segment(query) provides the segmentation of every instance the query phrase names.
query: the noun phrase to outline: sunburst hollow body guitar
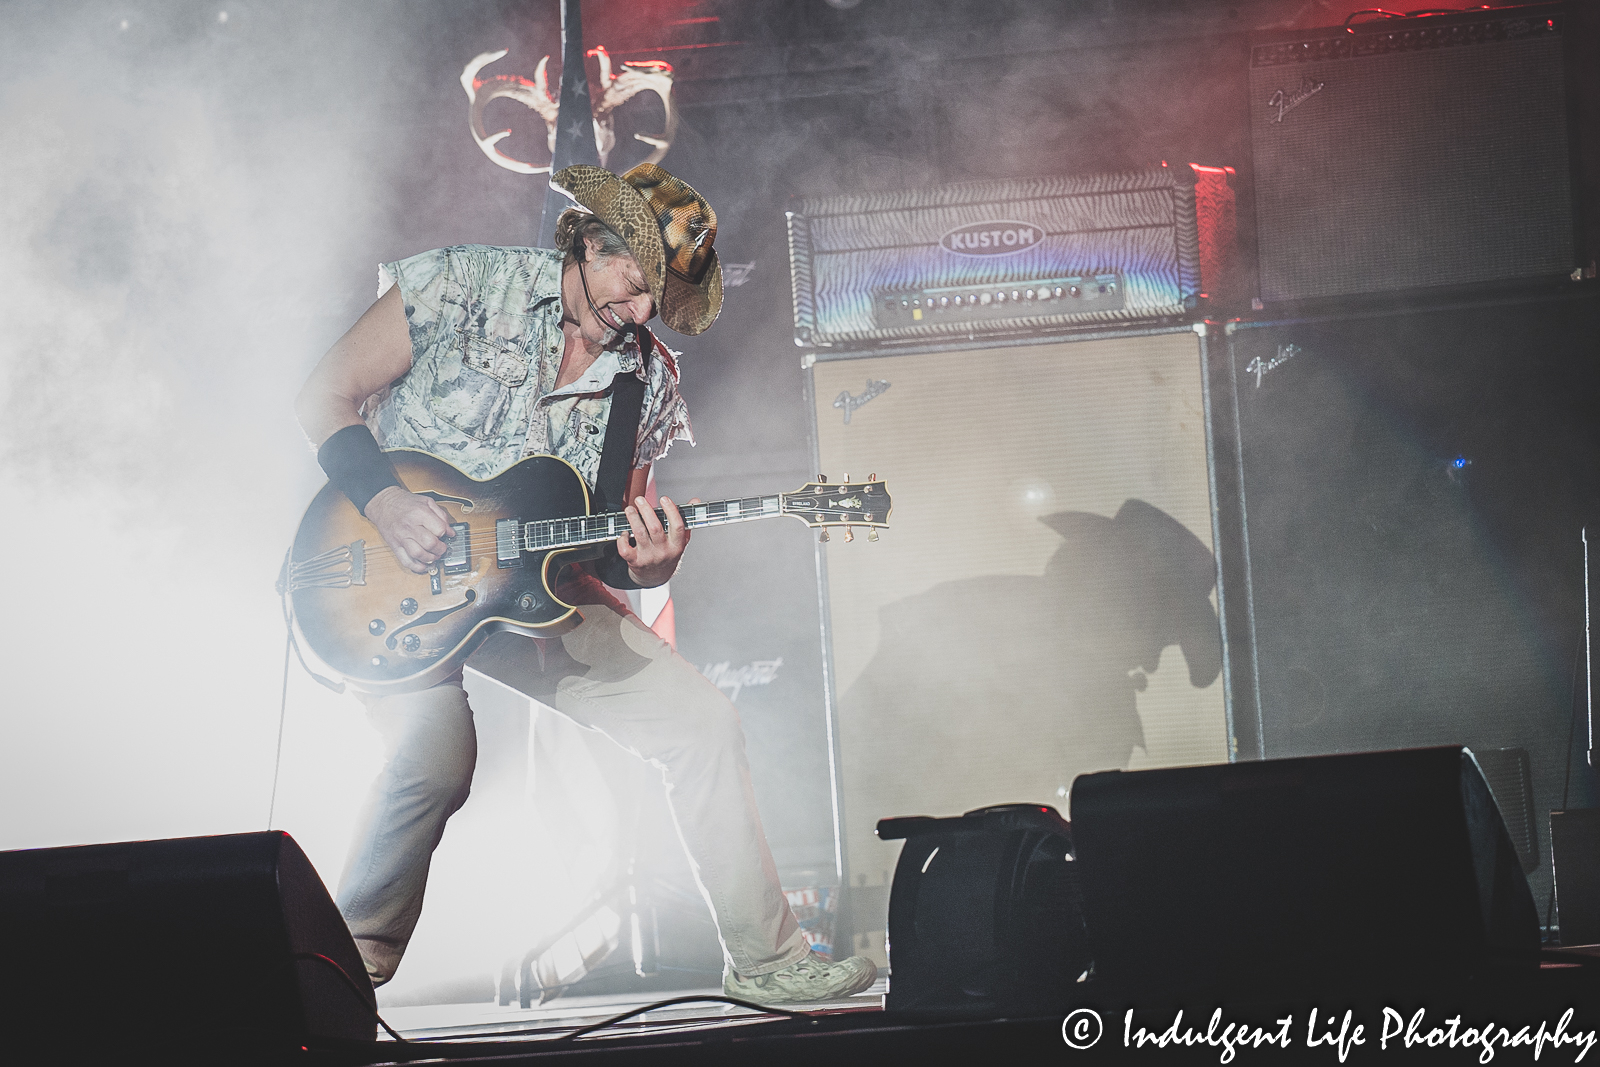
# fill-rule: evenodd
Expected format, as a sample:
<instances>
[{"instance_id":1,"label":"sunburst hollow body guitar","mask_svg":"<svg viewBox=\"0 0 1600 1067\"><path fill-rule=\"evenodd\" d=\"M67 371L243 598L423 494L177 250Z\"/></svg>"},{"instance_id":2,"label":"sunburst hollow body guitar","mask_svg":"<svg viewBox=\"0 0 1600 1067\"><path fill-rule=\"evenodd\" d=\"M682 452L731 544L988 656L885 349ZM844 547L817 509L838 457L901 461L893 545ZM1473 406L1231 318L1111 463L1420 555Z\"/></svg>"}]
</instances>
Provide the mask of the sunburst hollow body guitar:
<instances>
[{"instance_id":1,"label":"sunburst hollow body guitar","mask_svg":"<svg viewBox=\"0 0 1600 1067\"><path fill-rule=\"evenodd\" d=\"M407 489L435 500L451 517L453 533L447 554L423 576L402 568L373 525L332 485L324 486L310 504L298 528L284 578L297 641L350 687L375 694L423 689L449 677L488 634L505 629L536 637L559 635L576 622L577 609L555 596L557 574L567 565L599 556L602 545L631 532L625 513L591 514L588 487L574 468L555 456L532 456L490 480L478 481L427 453L398 449L388 454ZM844 527L847 540L855 527L869 528L871 540L887 522L892 503L884 482L810 483L795 492L680 506L689 529L789 515L817 528Z\"/></svg>"}]
</instances>

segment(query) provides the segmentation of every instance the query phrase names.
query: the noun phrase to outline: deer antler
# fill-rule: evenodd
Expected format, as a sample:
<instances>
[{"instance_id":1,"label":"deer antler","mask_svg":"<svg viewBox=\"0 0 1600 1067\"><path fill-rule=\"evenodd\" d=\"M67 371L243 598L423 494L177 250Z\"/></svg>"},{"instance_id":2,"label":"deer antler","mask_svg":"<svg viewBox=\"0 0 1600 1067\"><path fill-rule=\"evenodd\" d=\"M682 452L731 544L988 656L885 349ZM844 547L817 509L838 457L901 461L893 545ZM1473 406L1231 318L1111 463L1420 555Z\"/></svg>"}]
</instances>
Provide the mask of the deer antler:
<instances>
[{"instance_id":1,"label":"deer antler","mask_svg":"<svg viewBox=\"0 0 1600 1067\"><path fill-rule=\"evenodd\" d=\"M620 74L612 76L610 54L602 47L598 46L587 53L597 57L600 66L602 94L595 109L597 144L602 166L615 145L612 114L617 107L641 92L655 92L661 100L664 110L664 126L662 134L654 137L636 133L634 138L652 146L653 151L643 162L656 163L664 157L675 136L678 119L673 102L673 68L666 62L653 60L625 61Z\"/></svg>"},{"instance_id":2,"label":"deer antler","mask_svg":"<svg viewBox=\"0 0 1600 1067\"><path fill-rule=\"evenodd\" d=\"M498 75L481 81L476 76L482 68L506 56L509 49L479 54L462 69L461 83L469 98L469 125L474 141L490 160L506 169L525 174L549 173L549 163L539 168L501 153L495 146L512 132L508 128L492 135L486 133L483 123L483 111L489 101L503 97L513 99L540 114L546 123L550 148L553 153L558 102L549 95L546 75L548 56L541 60L537 68L534 83L515 75Z\"/></svg>"},{"instance_id":3,"label":"deer antler","mask_svg":"<svg viewBox=\"0 0 1600 1067\"><path fill-rule=\"evenodd\" d=\"M476 76L486 66L508 55L508 49L480 54L464 67L460 81L469 98L469 125L474 141L491 161L506 169L525 174L549 173L551 165L536 167L503 154L495 145L512 133L509 129L490 135L483 126L483 111L489 101L508 97L539 113L546 123L548 149L554 153L559 103L548 91L548 55L539 61L533 82L515 75L497 75L483 80ZM669 63L651 60L623 62L621 73L613 75L610 55L599 45L587 52L599 60L602 94L593 111L596 145L601 166L605 166L615 143L613 113L617 107L641 92L656 92L664 107L664 128L660 135L633 134L636 139L652 146L653 152L642 162L658 163L665 155L675 136L678 120L672 97L673 70Z\"/></svg>"}]
</instances>

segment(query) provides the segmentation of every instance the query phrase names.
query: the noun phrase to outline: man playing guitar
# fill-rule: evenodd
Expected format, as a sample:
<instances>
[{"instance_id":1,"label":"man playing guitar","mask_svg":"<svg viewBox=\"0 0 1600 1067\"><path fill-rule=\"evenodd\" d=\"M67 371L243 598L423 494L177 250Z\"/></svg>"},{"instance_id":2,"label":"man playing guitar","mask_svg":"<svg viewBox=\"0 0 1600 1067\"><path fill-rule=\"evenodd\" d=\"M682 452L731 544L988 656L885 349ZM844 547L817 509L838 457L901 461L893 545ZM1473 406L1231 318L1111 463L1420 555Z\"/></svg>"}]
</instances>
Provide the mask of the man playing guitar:
<instances>
[{"instance_id":1,"label":"man playing guitar","mask_svg":"<svg viewBox=\"0 0 1600 1067\"><path fill-rule=\"evenodd\" d=\"M530 455L554 454L575 467L592 493L624 499L632 534L617 539L597 562L563 572L559 598L580 608L582 623L539 652L516 634L496 634L477 652L473 665L662 768L671 809L723 942L727 994L774 1005L848 997L872 985L876 967L861 957L832 962L811 952L784 896L758 814L737 713L728 699L605 589L654 587L670 579L690 539L679 508L663 496L664 525L643 497L650 467L677 439L693 440L672 354L643 327L655 315L679 333L697 335L711 326L721 306L721 272L714 249L715 215L699 193L658 167L646 163L621 176L580 164L551 178L576 204L558 222L555 249L462 246L431 251L382 267L391 285L319 363L296 400L296 411L331 481L370 521L402 567L426 574L448 553L452 519L438 503L403 486L382 448L419 448L479 479L489 479ZM370 794L338 890L338 901L375 985L393 977L420 914L430 860L448 819L467 798L477 753L472 713L458 672L430 689L364 698L386 745L386 763ZM625 486L606 487L602 473L626 470ZM602 462L620 447L627 464Z\"/></svg>"}]
</instances>

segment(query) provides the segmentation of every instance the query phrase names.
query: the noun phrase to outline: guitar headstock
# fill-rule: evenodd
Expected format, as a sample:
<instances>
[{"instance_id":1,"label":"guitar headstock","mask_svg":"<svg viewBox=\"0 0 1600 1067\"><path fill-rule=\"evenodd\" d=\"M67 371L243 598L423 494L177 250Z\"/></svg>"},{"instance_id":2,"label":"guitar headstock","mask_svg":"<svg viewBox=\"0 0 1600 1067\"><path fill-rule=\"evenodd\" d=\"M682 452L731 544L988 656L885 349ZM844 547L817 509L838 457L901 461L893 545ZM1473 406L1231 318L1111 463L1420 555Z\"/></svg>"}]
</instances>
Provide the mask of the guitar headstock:
<instances>
[{"instance_id":1,"label":"guitar headstock","mask_svg":"<svg viewBox=\"0 0 1600 1067\"><path fill-rule=\"evenodd\" d=\"M829 483L824 475L797 491L782 495L781 511L823 531L820 539L827 540L829 527L845 527L845 540L853 540L853 526L869 528L868 540L877 540L877 530L888 526L892 503L886 484L878 481L873 474L866 482L850 482L847 475L842 483Z\"/></svg>"}]
</instances>

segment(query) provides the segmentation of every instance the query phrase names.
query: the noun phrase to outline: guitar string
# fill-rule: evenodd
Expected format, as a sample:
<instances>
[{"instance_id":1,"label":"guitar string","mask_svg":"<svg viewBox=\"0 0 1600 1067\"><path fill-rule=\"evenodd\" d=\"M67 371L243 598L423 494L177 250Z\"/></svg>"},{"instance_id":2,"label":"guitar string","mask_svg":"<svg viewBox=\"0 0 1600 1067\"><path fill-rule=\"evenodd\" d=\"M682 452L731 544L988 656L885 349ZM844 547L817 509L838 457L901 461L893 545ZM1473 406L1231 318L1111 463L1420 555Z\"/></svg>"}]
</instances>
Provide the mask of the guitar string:
<instances>
[{"instance_id":1,"label":"guitar string","mask_svg":"<svg viewBox=\"0 0 1600 1067\"><path fill-rule=\"evenodd\" d=\"M608 534L595 540L526 545L520 530L514 541L519 551L550 551L604 544L613 540ZM366 574L400 570L420 578L425 577L401 565L390 550L381 554L371 553L367 556ZM787 513L767 513L754 512L747 514L689 521L689 529L697 529L780 516ZM824 524L875 526L884 524L864 522L859 514L839 508L811 509L808 514L826 516L838 515L837 520L828 519ZM468 525L469 544L497 545L496 532L492 527ZM574 522L607 518L610 514L551 520L531 520L519 523L520 527L550 523ZM298 561L301 566L308 565L309 561ZM379 542L386 550L388 545ZM339 566L338 561L329 566Z\"/></svg>"},{"instance_id":2,"label":"guitar string","mask_svg":"<svg viewBox=\"0 0 1600 1067\"><path fill-rule=\"evenodd\" d=\"M680 505L680 512L692 509L702 512L701 517L686 521L687 528L692 529L790 514L804 521L804 517L784 505L785 498L805 499L807 495L802 493L779 493ZM553 519L518 520L515 541L519 551L541 551L601 544L612 539L609 530L603 537L582 533L575 542L559 539L549 544L525 544L527 526L542 526L551 529L557 524L576 522L580 523L616 519L623 529L618 538L632 532L625 513L621 511ZM836 507L805 509L807 514L826 517L838 513L834 524L871 526L885 524L862 521L853 523L848 520L862 517L857 513ZM468 522L468 533L471 538L489 537L498 543L499 530L473 526ZM878 483L864 483L859 487L851 482L832 487L835 492L851 493L856 492L870 493L870 486ZM664 527L669 524L664 508L655 508L654 513ZM778 511L768 511L764 503L775 498L778 502ZM725 509L722 515L703 514L717 507ZM738 510L729 515L726 509L729 504L739 504ZM379 561L369 559L369 572ZM311 561L301 560L302 565Z\"/></svg>"}]
</instances>

